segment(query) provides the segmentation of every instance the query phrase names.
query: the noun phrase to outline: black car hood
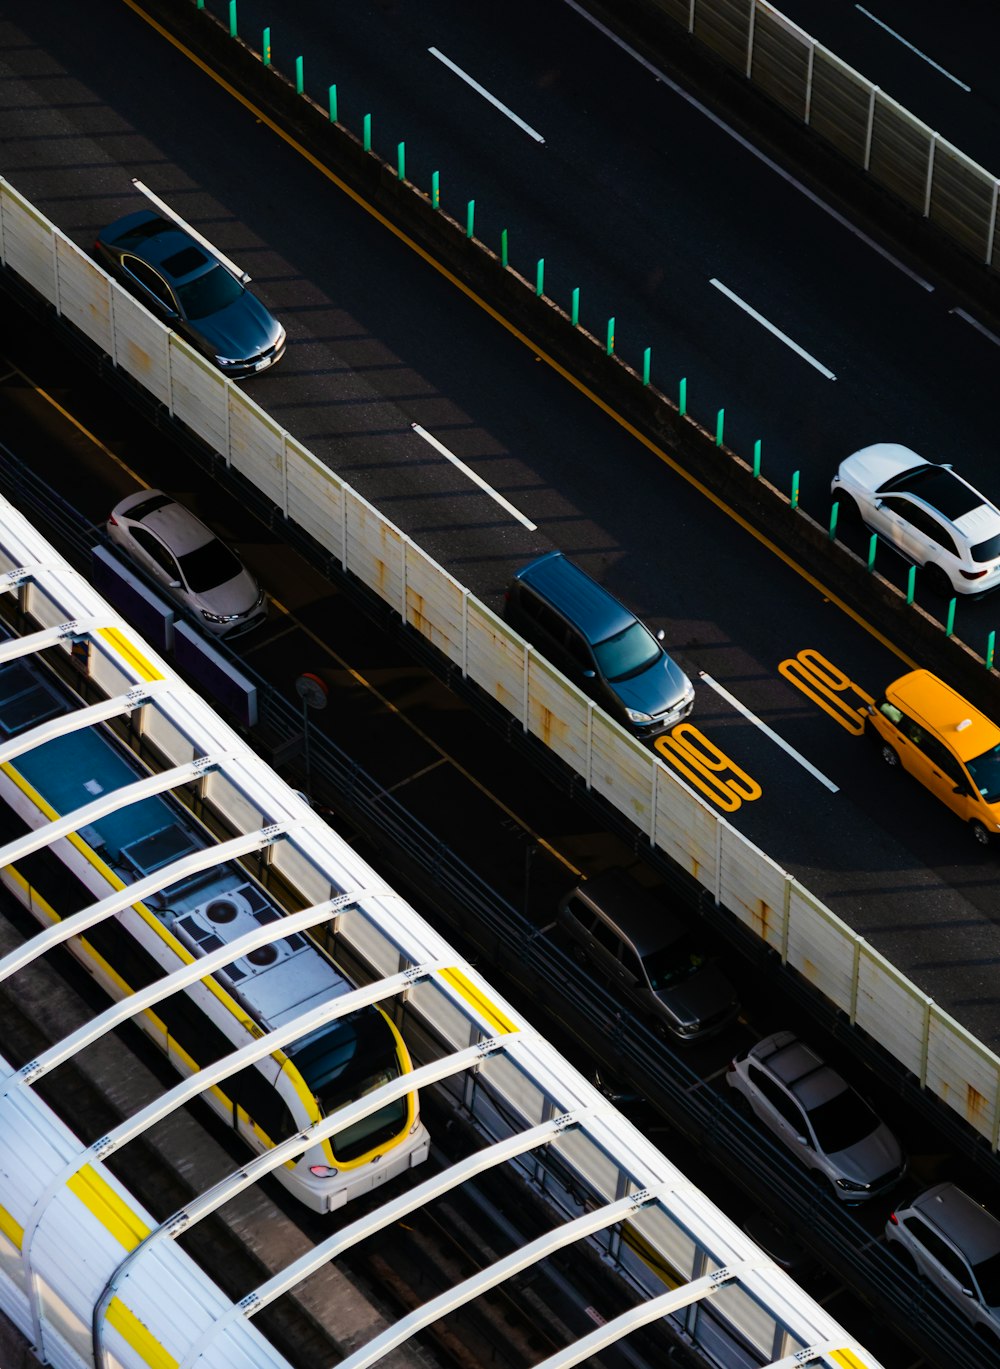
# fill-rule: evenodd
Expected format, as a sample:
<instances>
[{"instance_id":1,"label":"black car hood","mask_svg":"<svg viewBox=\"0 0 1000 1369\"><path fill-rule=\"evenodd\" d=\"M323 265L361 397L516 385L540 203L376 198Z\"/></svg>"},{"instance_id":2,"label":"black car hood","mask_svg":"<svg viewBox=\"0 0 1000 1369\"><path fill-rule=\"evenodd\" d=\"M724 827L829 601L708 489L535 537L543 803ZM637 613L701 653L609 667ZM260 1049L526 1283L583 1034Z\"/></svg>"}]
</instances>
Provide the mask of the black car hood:
<instances>
[{"instance_id":1,"label":"black car hood","mask_svg":"<svg viewBox=\"0 0 1000 1369\"><path fill-rule=\"evenodd\" d=\"M237 361L251 359L267 351L277 343L281 335L281 326L260 301L247 290L238 299L221 311L197 320L188 320L188 326L200 336L215 355Z\"/></svg>"},{"instance_id":2,"label":"black car hood","mask_svg":"<svg viewBox=\"0 0 1000 1369\"><path fill-rule=\"evenodd\" d=\"M689 685L686 675L667 653L663 652L659 659L639 674L627 679L607 683L624 707L643 712L655 717L673 708L683 697Z\"/></svg>"},{"instance_id":3,"label":"black car hood","mask_svg":"<svg viewBox=\"0 0 1000 1369\"><path fill-rule=\"evenodd\" d=\"M725 1014L734 1006L736 999L733 986L714 962L708 961L677 984L659 991L656 996L680 1023L688 1024L712 1022Z\"/></svg>"}]
</instances>

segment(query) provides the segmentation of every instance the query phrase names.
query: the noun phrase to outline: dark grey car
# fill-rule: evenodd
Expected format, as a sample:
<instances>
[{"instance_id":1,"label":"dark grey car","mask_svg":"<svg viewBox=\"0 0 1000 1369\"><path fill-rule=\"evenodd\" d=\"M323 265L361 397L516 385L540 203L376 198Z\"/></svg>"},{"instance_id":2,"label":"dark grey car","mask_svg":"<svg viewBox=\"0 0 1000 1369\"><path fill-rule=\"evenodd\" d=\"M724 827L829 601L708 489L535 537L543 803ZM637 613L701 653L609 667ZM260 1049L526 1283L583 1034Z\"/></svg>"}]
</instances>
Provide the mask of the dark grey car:
<instances>
[{"instance_id":1,"label":"dark grey car","mask_svg":"<svg viewBox=\"0 0 1000 1369\"><path fill-rule=\"evenodd\" d=\"M505 618L519 633L536 646L564 674L594 698L618 721L640 737L656 736L688 715L694 705L694 689L688 677L661 645L662 632L655 635L611 593L559 551L545 554L516 573L506 593Z\"/></svg>"},{"instance_id":2,"label":"dark grey car","mask_svg":"<svg viewBox=\"0 0 1000 1369\"><path fill-rule=\"evenodd\" d=\"M266 308L224 264L175 223L150 210L141 210L113 222L98 237L94 246L99 261L157 315L228 376L238 380L273 366L285 352L286 332Z\"/></svg>"},{"instance_id":3,"label":"dark grey car","mask_svg":"<svg viewBox=\"0 0 1000 1369\"><path fill-rule=\"evenodd\" d=\"M623 871L611 869L584 882L565 895L559 905L559 922L588 959L612 980L618 991L665 1032L688 1041L718 1032L735 1019L740 1007L736 992L717 964L696 944L684 922Z\"/></svg>"}]
</instances>

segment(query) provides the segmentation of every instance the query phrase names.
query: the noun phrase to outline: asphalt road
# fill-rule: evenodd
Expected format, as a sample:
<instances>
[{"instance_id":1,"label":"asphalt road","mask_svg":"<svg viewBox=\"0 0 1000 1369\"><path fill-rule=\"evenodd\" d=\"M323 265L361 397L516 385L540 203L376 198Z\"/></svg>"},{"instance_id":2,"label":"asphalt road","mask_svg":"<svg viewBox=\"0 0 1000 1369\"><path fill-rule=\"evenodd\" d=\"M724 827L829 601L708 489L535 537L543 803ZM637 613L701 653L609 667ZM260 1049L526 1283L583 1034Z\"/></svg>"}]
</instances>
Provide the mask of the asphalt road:
<instances>
[{"instance_id":1,"label":"asphalt road","mask_svg":"<svg viewBox=\"0 0 1000 1369\"><path fill-rule=\"evenodd\" d=\"M282 366L248 387L256 398L488 601L497 605L512 566L559 544L649 617L699 683L697 724L761 785L762 796L730 816L733 822L795 873L988 1043L996 1043L997 896L993 864L930 799L883 773L871 753L778 672L780 664L814 648L871 694L905 667L890 645L877 640L666 468L367 216L115 0L95 11L53 0L44 17L27 14L0 29L7 104L0 119L5 173L80 243L134 201L128 178L139 174L254 274L260 293L289 327L289 354ZM840 453L875 435L904 437L924 424L987 435L978 403L995 356L991 344L943 312L937 323L956 329L953 347L924 335L938 300L777 177L749 192L753 215L737 212L757 161L728 162L739 145L673 95L668 121L624 102L669 97L594 36L560 45L562 8L548 5L529 26L537 107L519 104L527 120L552 111L546 150L564 141L561 164L532 182L533 194L555 216L559 189L576 178L581 137L559 80L540 81L557 51L572 51L573 91L599 89L617 120L646 131L669 122L676 174L664 207L686 249L680 262L645 218L619 252L582 209L570 215L579 257L649 282L650 244L675 275L656 280L653 314L667 316L727 378L805 406L793 425L796 452ZM809 346L878 346L845 407L829 400L844 392L786 348L763 337L704 278L724 260L739 265L804 320L824 320ZM595 116L587 132L607 140L595 161L616 224L630 224L660 181L627 176L620 143ZM531 534L411 433L416 420L540 524ZM701 682L707 672L810 761L836 793ZM509 20L487 43L496 75L524 67L523 29ZM453 115L471 147L493 107L473 102ZM350 30L360 45L366 22L410 13L360 8ZM491 133L480 166L504 168L504 145ZM875 420L884 400L898 416L889 435ZM588 55L600 65L601 81L582 77ZM933 392L948 396L947 413L924 401ZM717 253L696 271L688 252ZM472 25L461 32L484 48L487 37ZM383 47L385 71L404 74ZM644 132L638 155L654 157Z\"/></svg>"}]
</instances>

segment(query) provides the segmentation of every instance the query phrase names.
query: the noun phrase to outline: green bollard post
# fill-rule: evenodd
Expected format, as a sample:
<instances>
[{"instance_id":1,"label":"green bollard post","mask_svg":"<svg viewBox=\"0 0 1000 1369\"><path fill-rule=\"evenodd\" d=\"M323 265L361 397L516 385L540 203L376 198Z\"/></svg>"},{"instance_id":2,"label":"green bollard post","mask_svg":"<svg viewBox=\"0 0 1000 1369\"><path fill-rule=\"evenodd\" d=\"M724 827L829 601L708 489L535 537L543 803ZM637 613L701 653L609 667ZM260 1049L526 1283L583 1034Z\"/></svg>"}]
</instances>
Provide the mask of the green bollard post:
<instances>
[{"instance_id":1,"label":"green bollard post","mask_svg":"<svg viewBox=\"0 0 1000 1369\"><path fill-rule=\"evenodd\" d=\"M723 442L724 422L724 408L719 408L717 415L716 440L716 446L720 448Z\"/></svg>"},{"instance_id":2,"label":"green bollard post","mask_svg":"<svg viewBox=\"0 0 1000 1369\"><path fill-rule=\"evenodd\" d=\"M996 635L995 630L991 630L988 637L987 650L985 664L987 670L992 670L994 662L995 639Z\"/></svg>"},{"instance_id":3,"label":"green bollard post","mask_svg":"<svg viewBox=\"0 0 1000 1369\"><path fill-rule=\"evenodd\" d=\"M506 270L508 266L508 231L505 227L501 233L501 267Z\"/></svg>"},{"instance_id":4,"label":"green bollard post","mask_svg":"<svg viewBox=\"0 0 1000 1369\"><path fill-rule=\"evenodd\" d=\"M338 122L338 111L337 88L336 84L329 86L329 116L331 124Z\"/></svg>"},{"instance_id":5,"label":"green bollard post","mask_svg":"<svg viewBox=\"0 0 1000 1369\"><path fill-rule=\"evenodd\" d=\"M232 39L238 37L237 16L237 0L230 0L229 9L229 32Z\"/></svg>"},{"instance_id":6,"label":"green bollard post","mask_svg":"<svg viewBox=\"0 0 1000 1369\"><path fill-rule=\"evenodd\" d=\"M950 637L953 635L955 614L956 610L956 598L952 597L949 602L946 626L946 637Z\"/></svg>"},{"instance_id":7,"label":"green bollard post","mask_svg":"<svg viewBox=\"0 0 1000 1369\"><path fill-rule=\"evenodd\" d=\"M682 378L679 382L679 398L678 407L680 416L686 416L686 399L687 383L686 378Z\"/></svg>"},{"instance_id":8,"label":"green bollard post","mask_svg":"<svg viewBox=\"0 0 1000 1369\"><path fill-rule=\"evenodd\" d=\"M369 113L364 115L363 122L363 149L366 153L371 151L371 121L372 115Z\"/></svg>"},{"instance_id":9,"label":"green bollard post","mask_svg":"<svg viewBox=\"0 0 1000 1369\"><path fill-rule=\"evenodd\" d=\"M791 508L794 510L798 508L799 498L799 489L800 471L796 470L792 476L791 499Z\"/></svg>"},{"instance_id":10,"label":"green bollard post","mask_svg":"<svg viewBox=\"0 0 1000 1369\"><path fill-rule=\"evenodd\" d=\"M438 171L433 171L431 181L431 200L432 208L436 210L440 209L440 177Z\"/></svg>"},{"instance_id":11,"label":"green bollard post","mask_svg":"<svg viewBox=\"0 0 1000 1369\"><path fill-rule=\"evenodd\" d=\"M540 258L537 263L536 270L536 284L535 293L537 297L543 296L544 280L544 258Z\"/></svg>"},{"instance_id":12,"label":"green bollard post","mask_svg":"<svg viewBox=\"0 0 1000 1369\"><path fill-rule=\"evenodd\" d=\"M269 25L263 29L262 44L262 60L265 68L271 68L271 40L270 38L271 30Z\"/></svg>"},{"instance_id":13,"label":"green bollard post","mask_svg":"<svg viewBox=\"0 0 1000 1369\"><path fill-rule=\"evenodd\" d=\"M829 540L834 541L836 537L836 532L839 510L839 501L834 501L832 505L829 527Z\"/></svg>"},{"instance_id":14,"label":"green bollard post","mask_svg":"<svg viewBox=\"0 0 1000 1369\"><path fill-rule=\"evenodd\" d=\"M405 142L402 141L397 144L397 175L400 182L405 181Z\"/></svg>"},{"instance_id":15,"label":"green bollard post","mask_svg":"<svg viewBox=\"0 0 1000 1369\"><path fill-rule=\"evenodd\" d=\"M761 453L762 439L756 439L754 447L753 463L752 470L753 478L756 479L760 477L761 457Z\"/></svg>"},{"instance_id":16,"label":"green bollard post","mask_svg":"<svg viewBox=\"0 0 1000 1369\"><path fill-rule=\"evenodd\" d=\"M205 0L196 0L196 8L203 11L204 7Z\"/></svg>"},{"instance_id":17,"label":"green bollard post","mask_svg":"<svg viewBox=\"0 0 1000 1369\"><path fill-rule=\"evenodd\" d=\"M873 572L875 563L877 544L877 535L873 533L870 537L867 564L868 571Z\"/></svg>"},{"instance_id":18,"label":"green bollard post","mask_svg":"<svg viewBox=\"0 0 1000 1369\"><path fill-rule=\"evenodd\" d=\"M616 319L613 317L608 320L606 340L606 355L612 355L614 351L615 331L615 325Z\"/></svg>"},{"instance_id":19,"label":"green bollard post","mask_svg":"<svg viewBox=\"0 0 1000 1369\"><path fill-rule=\"evenodd\" d=\"M296 57L296 93L301 96L304 91L304 60L302 56Z\"/></svg>"},{"instance_id":20,"label":"green bollard post","mask_svg":"<svg viewBox=\"0 0 1000 1369\"><path fill-rule=\"evenodd\" d=\"M475 199L468 201L467 208L467 216L466 235L469 239L473 238L474 232Z\"/></svg>"},{"instance_id":21,"label":"green bollard post","mask_svg":"<svg viewBox=\"0 0 1000 1369\"><path fill-rule=\"evenodd\" d=\"M579 287L575 287L572 292L571 315L571 323L574 328L578 326L579 322L579 305L580 291Z\"/></svg>"},{"instance_id":22,"label":"green bollard post","mask_svg":"<svg viewBox=\"0 0 1000 1369\"><path fill-rule=\"evenodd\" d=\"M911 565L908 572L907 585L906 605L912 605L914 598L916 574L916 565Z\"/></svg>"},{"instance_id":23,"label":"green bollard post","mask_svg":"<svg viewBox=\"0 0 1000 1369\"><path fill-rule=\"evenodd\" d=\"M647 347L644 351L643 360L643 387L648 386L650 382L651 358L651 348Z\"/></svg>"}]
</instances>

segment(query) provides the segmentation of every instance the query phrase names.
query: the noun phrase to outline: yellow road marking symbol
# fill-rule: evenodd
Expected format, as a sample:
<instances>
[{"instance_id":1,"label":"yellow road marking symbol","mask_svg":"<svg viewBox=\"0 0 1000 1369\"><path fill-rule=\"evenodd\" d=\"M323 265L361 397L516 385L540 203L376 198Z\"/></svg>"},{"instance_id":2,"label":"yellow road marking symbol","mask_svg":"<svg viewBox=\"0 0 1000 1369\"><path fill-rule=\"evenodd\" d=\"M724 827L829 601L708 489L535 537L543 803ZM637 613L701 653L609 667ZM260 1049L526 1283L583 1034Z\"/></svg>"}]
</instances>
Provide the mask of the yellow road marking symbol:
<instances>
[{"instance_id":1,"label":"yellow road marking symbol","mask_svg":"<svg viewBox=\"0 0 1000 1369\"><path fill-rule=\"evenodd\" d=\"M657 739L654 746L661 756L711 801L726 812L736 812L744 802L756 800L763 793L760 785L691 723L680 723L668 734Z\"/></svg>"},{"instance_id":2,"label":"yellow road marking symbol","mask_svg":"<svg viewBox=\"0 0 1000 1369\"><path fill-rule=\"evenodd\" d=\"M840 725L853 734L860 736L865 728L865 705L873 704L873 697L836 667L819 652L813 649L802 649L795 657L781 662L778 668L780 674L799 690L812 700ZM863 702L860 707L847 696L852 694Z\"/></svg>"}]
</instances>

